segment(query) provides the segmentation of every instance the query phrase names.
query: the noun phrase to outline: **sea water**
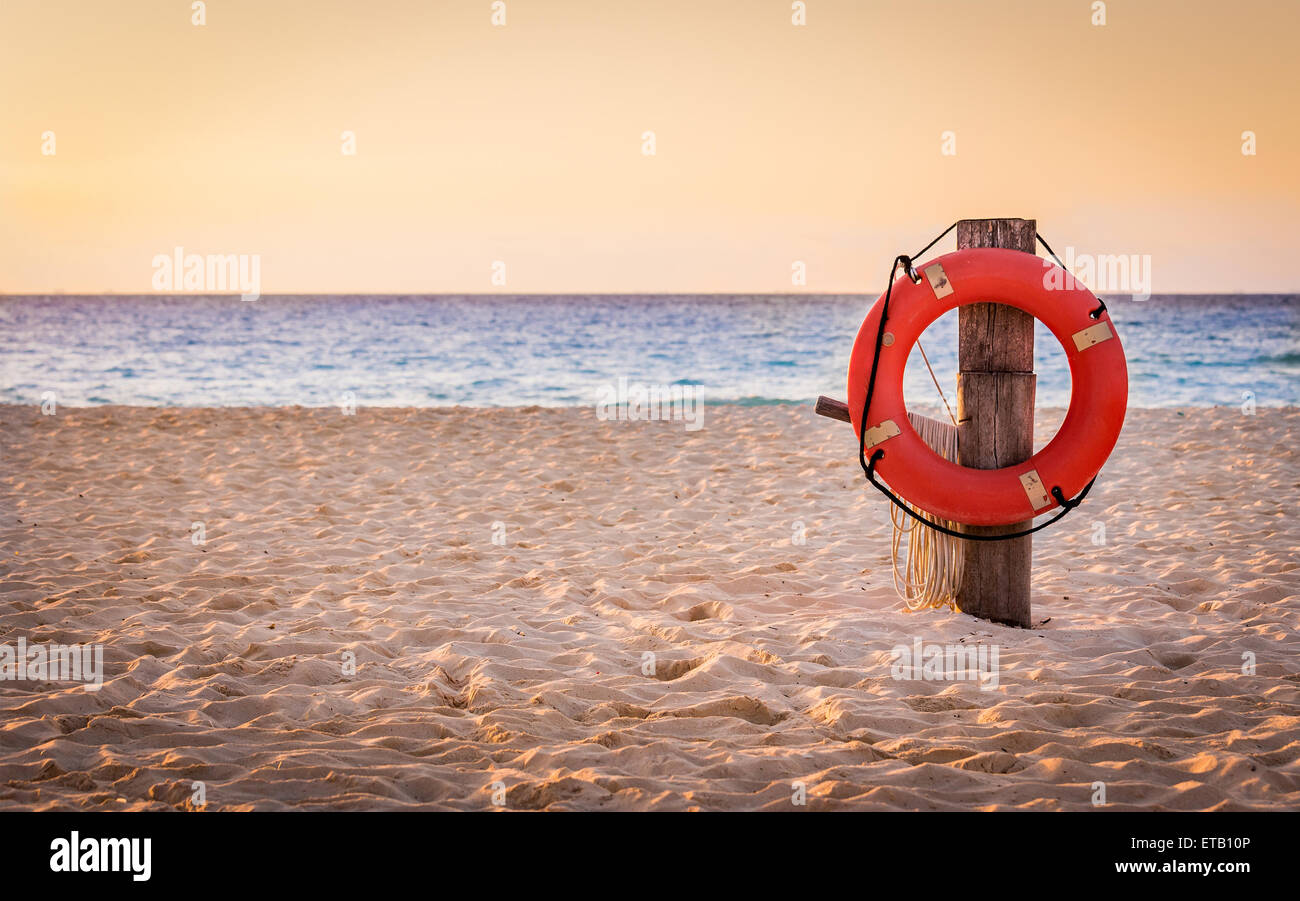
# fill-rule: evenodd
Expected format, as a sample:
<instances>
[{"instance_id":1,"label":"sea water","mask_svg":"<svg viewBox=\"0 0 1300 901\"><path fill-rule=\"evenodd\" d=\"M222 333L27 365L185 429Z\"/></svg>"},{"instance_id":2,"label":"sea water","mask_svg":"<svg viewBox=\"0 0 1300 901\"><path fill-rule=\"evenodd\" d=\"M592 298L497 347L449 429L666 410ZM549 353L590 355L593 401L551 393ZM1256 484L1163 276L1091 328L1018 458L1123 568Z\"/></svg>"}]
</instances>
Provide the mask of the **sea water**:
<instances>
[{"instance_id":1,"label":"sea water","mask_svg":"<svg viewBox=\"0 0 1300 901\"><path fill-rule=\"evenodd\" d=\"M120 404L193 406L333 404L427 406L591 405L622 377L635 384L690 386L706 404L810 403L819 393L844 398L847 361L857 332L874 295L266 296L248 303L235 296L0 296L0 403L38 404L47 395L66 405ZM1110 313L1128 357L1131 407L1300 404L1300 295L1156 295L1145 301L1108 297ZM1036 341L1037 403L1061 407L1069 401L1070 379L1063 351L1040 323ZM938 320L921 339L941 387L955 406L956 313ZM938 394L918 353L914 350L904 386L909 405L939 404Z\"/></svg>"}]
</instances>

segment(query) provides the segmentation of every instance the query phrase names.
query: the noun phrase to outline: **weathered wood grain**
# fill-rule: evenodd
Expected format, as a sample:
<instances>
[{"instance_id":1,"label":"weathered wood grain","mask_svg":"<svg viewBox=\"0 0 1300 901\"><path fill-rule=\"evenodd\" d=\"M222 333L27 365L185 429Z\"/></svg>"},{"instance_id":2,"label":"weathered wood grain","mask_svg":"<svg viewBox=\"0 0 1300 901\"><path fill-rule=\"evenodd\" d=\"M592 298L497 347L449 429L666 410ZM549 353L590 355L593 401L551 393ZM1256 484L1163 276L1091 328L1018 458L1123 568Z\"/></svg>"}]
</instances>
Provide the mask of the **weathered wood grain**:
<instances>
[{"instance_id":1,"label":"weathered wood grain","mask_svg":"<svg viewBox=\"0 0 1300 901\"><path fill-rule=\"evenodd\" d=\"M1034 319L1019 310L996 304L975 304L959 307L959 463L972 468L995 469L1022 462L1032 456L1035 383L1033 368ZM1031 601L1032 537L1006 541L966 543L962 582L957 599L958 608L970 615L1010 625L1031 626ZM1014 219L983 219L958 222L957 247L1001 247L1034 253L1036 220ZM1003 527L966 526L965 531L986 534L1013 532L1030 526L1030 522Z\"/></svg>"},{"instance_id":2,"label":"weathered wood grain","mask_svg":"<svg viewBox=\"0 0 1300 901\"><path fill-rule=\"evenodd\" d=\"M818 397L815 407L815 413L830 418L845 422L852 422L850 412L847 404L841 401L823 395Z\"/></svg>"}]
</instances>

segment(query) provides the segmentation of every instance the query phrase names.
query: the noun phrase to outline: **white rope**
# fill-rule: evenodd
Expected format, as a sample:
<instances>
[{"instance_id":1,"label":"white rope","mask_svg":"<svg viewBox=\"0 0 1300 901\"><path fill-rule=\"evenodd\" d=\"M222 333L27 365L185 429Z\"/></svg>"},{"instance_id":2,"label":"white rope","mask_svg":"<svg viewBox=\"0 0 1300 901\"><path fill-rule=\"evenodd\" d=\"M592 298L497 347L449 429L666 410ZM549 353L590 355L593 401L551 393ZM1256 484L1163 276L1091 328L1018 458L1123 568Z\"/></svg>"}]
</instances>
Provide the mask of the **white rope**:
<instances>
[{"instance_id":1,"label":"white rope","mask_svg":"<svg viewBox=\"0 0 1300 901\"><path fill-rule=\"evenodd\" d=\"M894 587L912 611L935 607L953 607L960 584L964 556L963 541L925 527L891 504L892 541L891 548ZM955 461L957 457L957 429L955 425L908 412L908 418L912 426L929 447L945 459ZM953 528L956 524L936 517L909 504L911 508L927 520ZM907 540L905 565L900 573L900 553L904 536Z\"/></svg>"}]
</instances>

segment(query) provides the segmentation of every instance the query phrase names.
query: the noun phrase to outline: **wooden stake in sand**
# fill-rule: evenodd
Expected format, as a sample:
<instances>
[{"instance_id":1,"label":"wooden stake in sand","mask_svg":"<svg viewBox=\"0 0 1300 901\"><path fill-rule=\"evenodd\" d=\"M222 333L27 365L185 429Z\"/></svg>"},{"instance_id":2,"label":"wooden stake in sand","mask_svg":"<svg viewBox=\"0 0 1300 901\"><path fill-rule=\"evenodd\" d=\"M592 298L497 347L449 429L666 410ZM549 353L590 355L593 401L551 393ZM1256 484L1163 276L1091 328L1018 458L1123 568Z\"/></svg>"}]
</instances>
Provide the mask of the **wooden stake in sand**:
<instances>
[{"instance_id":1,"label":"wooden stake in sand","mask_svg":"<svg viewBox=\"0 0 1300 901\"><path fill-rule=\"evenodd\" d=\"M852 422L848 405L841 401L823 395L818 397L815 407L816 414L848 423Z\"/></svg>"},{"instance_id":2,"label":"wooden stake in sand","mask_svg":"<svg viewBox=\"0 0 1300 901\"><path fill-rule=\"evenodd\" d=\"M1010 306L995 304L970 304L959 307L958 463L975 469L995 469L1021 463L1033 456L1033 432L1036 377L1033 372L1034 317ZM964 567L956 605L964 613L1005 624L1026 627L1031 625L1030 583L1032 560L1032 535L1010 540L966 542ZM1035 253L1036 221L1021 219L960 220L957 226L957 248L997 247ZM1030 528L1032 520L1007 526L988 527L964 526L963 531L978 534L1003 534Z\"/></svg>"}]
</instances>

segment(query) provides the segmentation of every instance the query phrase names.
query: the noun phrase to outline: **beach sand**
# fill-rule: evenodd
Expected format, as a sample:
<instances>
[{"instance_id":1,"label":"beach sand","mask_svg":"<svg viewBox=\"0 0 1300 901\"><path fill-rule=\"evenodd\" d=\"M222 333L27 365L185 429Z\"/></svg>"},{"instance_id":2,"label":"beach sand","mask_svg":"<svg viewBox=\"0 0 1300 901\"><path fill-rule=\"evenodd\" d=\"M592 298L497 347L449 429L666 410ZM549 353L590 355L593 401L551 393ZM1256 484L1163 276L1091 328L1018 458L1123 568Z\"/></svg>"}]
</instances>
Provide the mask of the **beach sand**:
<instances>
[{"instance_id":1,"label":"beach sand","mask_svg":"<svg viewBox=\"0 0 1300 901\"><path fill-rule=\"evenodd\" d=\"M121 809L191 807L200 781L208 809L360 808L745 809L801 809L1091 809L1103 783L1106 809L1300 808L1300 625L1298 409L1131 410L1117 450L1084 506L1035 539L1034 630L1009 629L948 611L907 612L890 584L888 504L862 480L852 429L800 407L708 408L699 432L672 422L598 422L592 409L246 409L60 408L56 415L0 406L0 642L103 643L105 675L99 692L71 682L0 681L0 807ZM997 685L893 678L893 648L914 641L998 648Z\"/></svg>"}]
</instances>

